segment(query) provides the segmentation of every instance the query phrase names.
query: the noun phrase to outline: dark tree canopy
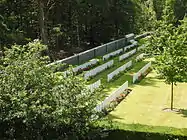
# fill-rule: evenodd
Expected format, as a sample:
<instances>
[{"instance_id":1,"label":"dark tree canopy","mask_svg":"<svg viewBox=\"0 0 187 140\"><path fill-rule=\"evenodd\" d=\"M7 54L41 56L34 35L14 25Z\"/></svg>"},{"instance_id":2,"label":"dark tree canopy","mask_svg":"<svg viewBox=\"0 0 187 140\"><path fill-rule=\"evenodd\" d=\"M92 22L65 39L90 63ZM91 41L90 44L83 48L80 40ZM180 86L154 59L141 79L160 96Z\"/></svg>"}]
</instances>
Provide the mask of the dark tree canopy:
<instances>
[{"instance_id":1,"label":"dark tree canopy","mask_svg":"<svg viewBox=\"0 0 187 140\"><path fill-rule=\"evenodd\" d=\"M51 56L57 56L53 59L65 57L66 55L61 54L60 56L52 55L52 52L59 52L59 50L64 50L70 55L77 52L88 49L121 37L128 33L132 32L139 33L152 30L156 19L161 19L164 9L166 5L166 1L170 2L170 0L96 0L50 0L21 0L17 1L13 0L2 0L0 3L0 11L1 15L0 26L4 26L1 29L3 33L0 37L1 39L1 46L6 46L8 47L15 43L20 44L25 44L33 39L40 38L43 42L43 43L48 45ZM178 20L183 18L186 8L186 0L175 1L174 10L177 21ZM8 31L3 29L5 28L11 29Z\"/></svg>"}]
</instances>

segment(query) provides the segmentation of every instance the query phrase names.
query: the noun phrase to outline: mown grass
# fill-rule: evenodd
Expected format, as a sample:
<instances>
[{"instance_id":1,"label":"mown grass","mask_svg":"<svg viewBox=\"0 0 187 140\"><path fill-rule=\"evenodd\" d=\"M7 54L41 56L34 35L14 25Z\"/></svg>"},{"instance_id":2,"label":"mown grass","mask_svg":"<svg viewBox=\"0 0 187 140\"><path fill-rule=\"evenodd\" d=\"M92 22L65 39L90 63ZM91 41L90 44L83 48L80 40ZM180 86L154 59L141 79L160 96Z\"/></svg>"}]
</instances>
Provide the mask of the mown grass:
<instances>
[{"instance_id":1,"label":"mown grass","mask_svg":"<svg viewBox=\"0 0 187 140\"><path fill-rule=\"evenodd\" d=\"M157 74L153 70L149 75L138 84L129 86L132 90L131 94L128 95L126 99L121 102L115 109L114 111L109 114L109 118L119 123L126 124L137 124L148 125L157 127L162 125L164 129L159 131L161 131L165 132L166 131L164 127L187 128L187 104L186 100L187 96L187 83L178 83L174 88L174 107L179 110L177 112L165 111L163 110L170 107L170 85L166 85L162 79L158 79ZM147 130L144 128L142 128L142 130Z\"/></svg>"},{"instance_id":2,"label":"mown grass","mask_svg":"<svg viewBox=\"0 0 187 140\"><path fill-rule=\"evenodd\" d=\"M119 130L124 131L124 133L127 131L131 131L135 133L139 132L150 133L154 133L165 134L181 136L187 136L187 128L179 128L164 126L156 126L141 124L127 124L114 121L115 122L110 123L107 121L103 121L98 125L102 126L106 126L104 127L107 128L110 130L118 131ZM118 138L120 137L115 137Z\"/></svg>"}]
</instances>

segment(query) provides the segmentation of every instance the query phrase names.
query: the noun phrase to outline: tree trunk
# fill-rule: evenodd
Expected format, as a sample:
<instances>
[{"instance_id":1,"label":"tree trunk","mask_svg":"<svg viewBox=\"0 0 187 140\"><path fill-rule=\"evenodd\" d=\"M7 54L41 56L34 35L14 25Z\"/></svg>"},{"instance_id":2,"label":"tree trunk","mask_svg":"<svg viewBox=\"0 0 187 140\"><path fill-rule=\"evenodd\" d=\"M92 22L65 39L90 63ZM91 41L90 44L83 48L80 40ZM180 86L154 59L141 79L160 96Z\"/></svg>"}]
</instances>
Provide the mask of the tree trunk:
<instances>
[{"instance_id":1,"label":"tree trunk","mask_svg":"<svg viewBox=\"0 0 187 140\"><path fill-rule=\"evenodd\" d=\"M119 34L118 31L119 27L118 24L118 17L116 17L118 16L114 17L114 23L115 33L114 37L117 39ZM113 5L114 5L113 9L114 7L114 12L116 16L118 13L118 7L117 0L115 0Z\"/></svg>"},{"instance_id":2,"label":"tree trunk","mask_svg":"<svg viewBox=\"0 0 187 140\"><path fill-rule=\"evenodd\" d=\"M46 32L45 25L45 20L44 9L44 5L42 1L43 0L38 0L39 8L39 18L40 32L41 39L44 44L47 45L48 43Z\"/></svg>"},{"instance_id":3,"label":"tree trunk","mask_svg":"<svg viewBox=\"0 0 187 140\"><path fill-rule=\"evenodd\" d=\"M173 85L174 85L172 81L171 88L171 110L173 110Z\"/></svg>"},{"instance_id":4,"label":"tree trunk","mask_svg":"<svg viewBox=\"0 0 187 140\"><path fill-rule=\"evenodd\" d=\"M77 35L77 46L79 49L80 45L80 30L79 32L80 28L79 30L79 24L78 13L77 11L76 21Z\"/></svg>"},{"instance_id":5,"label":"tree trunk","mask_svg":"<svg viewBox=\"0 0 187 140\"><path fill-rule=\"evenodd\" d=\"M68 39L68 43L70 44L70 47L73 47L73 38L72 31L73 33L72 26L73 28L72 24L73 26L72 22L73 24L72 19L73 14L72 9L72 1L70 0L68 2L68 31L69 29L68 33L69 31L68 35L70 39Z\"/></svg>"},{"instance_id":6,"label":"tree trunk","mask_svg":"<svg viewBox=\"0 0 187 140\"><path fill-rule=\"evenodd\" d=\"M89 34L90 36L89 37L90 47L93 47L95 43L94 38L94 30L93 32L94 28L93 30L93 25L92 21L93 23L92 19L89 23L90 29L89 30ZM90 9L90 16L93 16L93 8L92 10L93 6L91 4Z\"/></svg>"},{"instance_id":7,"label":"tree trunk","mask_svg":"<svg viewBox=\"0 0 187 140\"><path fill-rule=\"evenodd\" d=\"M43 44L48 45L47 33L45 25L45 19L44 8L44 4L42 0L38 0L39 12L39 19L40 33L41 39ZM42 50L42 55L46 55L44 56L48 55L50 58L51 60L51 57L48 49L43 51Z\"/></svg>"}]
</instances>

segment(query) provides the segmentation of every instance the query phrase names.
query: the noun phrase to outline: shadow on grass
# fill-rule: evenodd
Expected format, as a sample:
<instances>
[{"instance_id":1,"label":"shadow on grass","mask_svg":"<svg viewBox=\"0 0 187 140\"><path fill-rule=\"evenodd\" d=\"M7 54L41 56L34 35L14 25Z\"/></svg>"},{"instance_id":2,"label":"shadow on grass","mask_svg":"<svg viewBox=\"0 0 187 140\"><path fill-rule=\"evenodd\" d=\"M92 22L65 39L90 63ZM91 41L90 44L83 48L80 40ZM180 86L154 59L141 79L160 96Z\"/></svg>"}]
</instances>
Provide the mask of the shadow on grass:
<instances>
[{"instance_id":1,"label":"shadow on grass","mask_svg":"<svg viewBox=\"0 0 187 140\"><path fill-rule=\"evenodd\" d=\"M143 86L147 86L156 87L160 87L155 85L159 82L158 81L155 77L148 77L149 73L146 77L143 78L145 79L143 79L139 82L135 84L131 85L132 88L136 86L136 85Z\"/></svg>"},{"instance_id":2,"label":"shadow on grass","mask_svg":"<svg viewBox=\"0 0 187 140\"><path fill-rule=\"evenodd\" d=\"M187 117L187 109L181 109L173 108L173 110L170 109L172 108L164 108L163 111L168 112L173 112L177 114L181 114L182 116L183 117Z\"/></svg>"},{"instance_id":3,"label":"shadow on grass","mask_svg":"<svg viewBox=\"0 0 187 140\"><path fill-rule=\"evenodd\" d=\"M144 79L139 83L138 84L138 85L143 86L148 86L159 87L155 85L157 84L155 83L159 82L154 78L156 77L145 77L145 79Z\"/></svg>"},{"instance_id":4,"label":"shadow on grass","mask_svg":"<svg viewBox=\"0 0 187 140\"><path fill-rule=\"evenodd\" d=\"M142 132L131 131L125 130L109 130L111 131L107 131L103 132L103 135L106 135L102 138L96 138L92 140L187 140L187 137L185 136L166 134L158 133Z\"/></svg>"},{"instance_id":5,"label":"shadow on grass","mask_svg":"<svg viewBox=\"0 0 187 140\"><path fill-rule=\"evenodd\" d=\"M107 115L108 119L112 120L117 119L117 120L124 119L124 118L119 117L110 113L110 114Z\"/></svg>"},{"instance_id":6,"label":"shadow on grass","mask_svg":"<svg viewBox=\"0 0 187 140\"><path fill-rule=\"evenodd\" d=\"M184 117L187 117L187 109L179 109L179 112L178 110L177 114L181 114L183 118Z\"/></svg>"},{"instance_id":7,"label":"shadow on grass","mask_svg":"<svg viewBox=\"0 0 187 140\"><path fill-rule=\"evenodd\" d=\"M104 131L100 132L100 136L96 138L96 137L93 139L91 140L187 140L187 128L177 128L165 126L154 126L139 124L126 124L118 122L113 122L112 124L112 128L110 127L106 127L106 125ZM105 137L102 137L103 136Z\"/></svg>"}]
</instances>

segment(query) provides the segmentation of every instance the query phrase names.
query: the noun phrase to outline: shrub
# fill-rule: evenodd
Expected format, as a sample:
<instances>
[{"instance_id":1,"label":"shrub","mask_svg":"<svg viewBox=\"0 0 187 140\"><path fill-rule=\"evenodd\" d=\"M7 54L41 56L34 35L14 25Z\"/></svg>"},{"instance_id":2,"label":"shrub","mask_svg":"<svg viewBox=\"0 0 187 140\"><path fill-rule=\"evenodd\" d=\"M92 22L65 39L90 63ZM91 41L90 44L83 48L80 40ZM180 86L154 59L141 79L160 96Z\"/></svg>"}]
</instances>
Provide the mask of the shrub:
<instances>
[{"instance_id":1,"label":"shrub","mask_svg":"<svg viewBox=\"0 0 187 140\"><path fill-rule=\"evenodd\" d=\"M100 96L99 92L90 93L86 86L85 81L80 77L74 76L73 72L70 72L65 78L61 72L53 73L57 66L47 66L48 58L46 57L41 57L41 52L47 48L38 41L35 41L23 46L14 45L12 48L5 51L5 56L1 58L0 71L0 110L0 131L1 129L0 139L43 139L47 140L56 139L83 139L87 132L91 129L93 124L95 123L97 114L94 109Z\"/></svg>"}]
</instances>

